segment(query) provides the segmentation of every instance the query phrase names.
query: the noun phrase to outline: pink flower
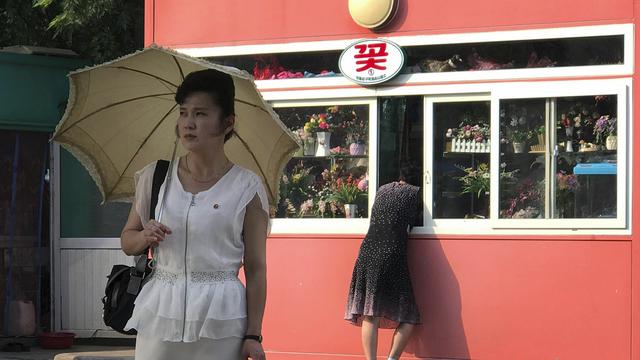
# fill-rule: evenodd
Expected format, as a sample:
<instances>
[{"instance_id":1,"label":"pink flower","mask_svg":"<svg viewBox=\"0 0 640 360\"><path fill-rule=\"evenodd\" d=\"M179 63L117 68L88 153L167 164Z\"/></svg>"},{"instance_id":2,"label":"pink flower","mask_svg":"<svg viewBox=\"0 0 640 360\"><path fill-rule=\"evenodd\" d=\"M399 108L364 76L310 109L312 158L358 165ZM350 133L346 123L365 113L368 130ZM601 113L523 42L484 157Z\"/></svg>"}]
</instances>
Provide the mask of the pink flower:
<instances>
[{"instance_id":1,"label":"pink flower","mask_svg":"<svg viewBox=\"0 0 640 360\"><path fill-rule=\"evenodd\" d=\"M368 187L368 180L364 178L363 179L359 181L357 186L360 191L367 191Z\"/></svg>"}]
</instances>

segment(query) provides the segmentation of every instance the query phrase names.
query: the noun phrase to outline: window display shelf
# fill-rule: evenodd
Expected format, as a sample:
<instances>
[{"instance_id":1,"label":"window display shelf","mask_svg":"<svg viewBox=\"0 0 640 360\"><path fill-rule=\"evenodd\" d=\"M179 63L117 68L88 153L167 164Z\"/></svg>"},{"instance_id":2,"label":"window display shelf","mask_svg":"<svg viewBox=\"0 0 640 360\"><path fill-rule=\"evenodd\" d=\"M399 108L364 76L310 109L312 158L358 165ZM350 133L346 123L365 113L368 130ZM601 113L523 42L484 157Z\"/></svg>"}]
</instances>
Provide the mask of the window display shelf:
<instances>
[{"instance_id":1,"label":"window display shelf","mask_svg":"<svg viewBox=\"0 0 640 360\"><path fill-rule=\"evenodd\" d=\"M445 151L444 153L443 151L443 157L446 158L463 158L471 156L484 156L488 157L491 153L483 152L449 152Z\"/></svg>"}]
</instances>

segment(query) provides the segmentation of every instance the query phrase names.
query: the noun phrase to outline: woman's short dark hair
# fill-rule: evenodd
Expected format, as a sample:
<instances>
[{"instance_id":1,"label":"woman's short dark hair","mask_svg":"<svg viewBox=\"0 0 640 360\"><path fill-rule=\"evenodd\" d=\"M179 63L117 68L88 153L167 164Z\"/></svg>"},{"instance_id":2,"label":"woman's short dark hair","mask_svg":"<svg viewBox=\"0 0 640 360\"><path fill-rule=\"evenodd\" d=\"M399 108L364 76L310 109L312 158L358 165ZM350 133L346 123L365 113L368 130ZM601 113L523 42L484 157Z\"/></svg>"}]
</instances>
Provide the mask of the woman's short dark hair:
<instances>
[{"instance_id":1,"label":"woman's short dark hair","mask_svg":"<svg viewBox=\"0 0 640 360\"><path fill-rule=\"evenodd\" d=\"M222 111L222 118L225 119L231 115L235 114L234 102L235 98L235 89L232 77L225 73L212 69L206 69L189 73L178 87L175 96L175 100L177 104L182 105L188 96L195 92L204 92L210 95L214 103L220 107ZM233 132L229 132L225 137L225 142L232 136Z\"/></svg>"},{"instance_id":2,"label":"woman's short dark hair","mask_svg":"<svg viewBox=\"0 0 640 360\"><path fill-rule=\"evenodd\" d=\"M421 181L421 170L414 162L410 161L404 161L400 163L399 171L399 175L398 179L412 185L418 186L422 186Z\"/></svg>"}]
</instances>

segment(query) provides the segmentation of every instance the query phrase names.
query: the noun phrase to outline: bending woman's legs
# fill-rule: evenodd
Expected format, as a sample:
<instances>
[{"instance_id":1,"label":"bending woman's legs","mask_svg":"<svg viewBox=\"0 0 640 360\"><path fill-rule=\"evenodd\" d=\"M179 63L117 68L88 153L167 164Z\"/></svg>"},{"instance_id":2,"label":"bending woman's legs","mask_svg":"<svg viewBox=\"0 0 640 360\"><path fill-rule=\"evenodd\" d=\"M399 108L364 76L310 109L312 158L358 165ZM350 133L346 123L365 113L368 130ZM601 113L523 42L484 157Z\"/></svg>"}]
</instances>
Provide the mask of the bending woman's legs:
<instances>
[{"instance_id":1,"label":"bending woman's legs","mask_svg":"<svg viewBox=\"0 0 640 360\"><path fill-rule=\"evenodd\" d=\"M378 332L379 322L379 318L368 316L364 316L362 323L362 343L364 351L365 356L367 360L375 360L377 355Z\"/></svg>"},{"instance_id":2,"label":"bending woman's legs","mask_svg":"<svg viewBox=\"0 0 640 360\"><path fill-rule=\"evenodd\" d=\"M407 323L401 323L396 329L393 337L391 349L389 354L389 358L394 359L399 359L410 338L415 325Z\"/></svg>"}]
</instances>

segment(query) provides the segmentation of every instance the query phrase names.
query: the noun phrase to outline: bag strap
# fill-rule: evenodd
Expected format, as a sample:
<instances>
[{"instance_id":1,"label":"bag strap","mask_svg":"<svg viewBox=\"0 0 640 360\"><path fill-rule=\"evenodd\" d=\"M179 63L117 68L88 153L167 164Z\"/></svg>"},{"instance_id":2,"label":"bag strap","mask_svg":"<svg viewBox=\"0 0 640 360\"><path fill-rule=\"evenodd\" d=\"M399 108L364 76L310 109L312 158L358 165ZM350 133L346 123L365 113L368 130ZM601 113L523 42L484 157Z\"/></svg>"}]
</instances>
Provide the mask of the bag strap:
<instances>
[{"instance_id":1,"label":"bag strap","mask_svg":"<svg viewBox=\"0 0 640 360\"><path fill-rule=\"evenodd\" d=\"M150 219L155 219L155 209L158 201L159 191L161 186L165 179L168 169L169 165L169 161L163 160L158 160L153 175L151 196L150 203L150 210L149 215ZM139 258L136 262L135 269L140 275L145 272L147 265L147 255L151 248L147 248Z\"/></svg>"},{"instance_id":2,"label":"bag strap","mask_svg":"<svg viewBox=\"0 0 640 360\"><path fill-rule=\"evenodd\" d=\"M168 169L169 161L163 160L158 160L154 171L152 187L150 206L150 219L155 219L155 209L157 205L159 193L160 188L165 179Z\"/></svg>"}]
</instances>

